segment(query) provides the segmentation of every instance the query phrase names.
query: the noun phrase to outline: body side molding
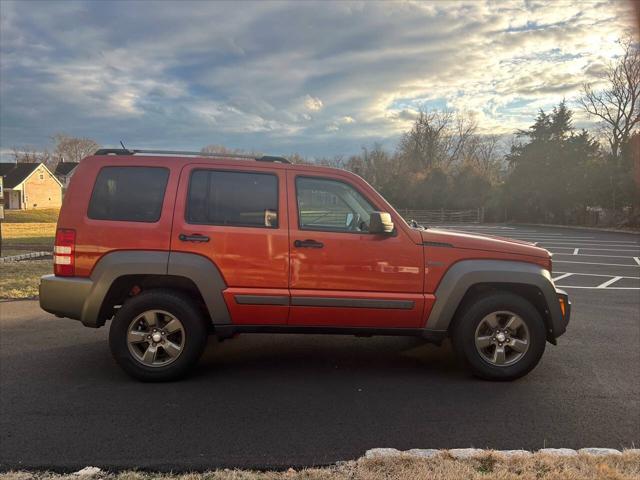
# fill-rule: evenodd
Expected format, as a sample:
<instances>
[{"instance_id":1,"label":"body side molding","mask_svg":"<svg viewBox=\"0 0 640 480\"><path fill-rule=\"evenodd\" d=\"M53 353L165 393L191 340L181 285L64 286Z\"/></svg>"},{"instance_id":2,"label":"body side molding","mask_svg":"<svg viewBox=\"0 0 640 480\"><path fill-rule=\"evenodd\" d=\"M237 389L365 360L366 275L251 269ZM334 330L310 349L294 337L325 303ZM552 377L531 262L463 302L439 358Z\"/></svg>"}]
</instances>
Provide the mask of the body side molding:
<instances>
[{"instance_id":1,"label":"body side molding","mask_svg":"<svg viewBox=\"0 0 640 480\"><path fill-rule=\"evenodd\" d=\"M450 267L440 282L435 293L436 299L426 324L426 329L433 331L443 331L447 330L459 305L467 291L474 285L481 284L517 284L533 286L537 287L544 297L549 313L547 327L548 334L551 338L555 338L563 334L566 330L559 304L556 290L551 278L549 271L540 266L524 262L496 260L463 260Z\"/></svg>"},{"instance_id":2,"label":"body side molding","mask_svg":"<svg viewBox=\"0 0 640 480\"><path fill-rule=\"evenodd\" d=\"M234 299L238 304L245 305L270 305L289 306L289 297L280 295L264 295L242 294L235 294Z\"/></svg>"},{"instance_id":3,"label":"body side molding","mask_svg":"<svg viewBox=\"0 0 640 480\"><path fill-rule=\"evenodd\" d=\"M291 306L298 306L327 307L357 308L392 309L412 310L415 306L415 302L410 300L397 300L375 299L348 298L326 297L315 297L295 296L291 296Z\"/></svg>"}]
</instances>

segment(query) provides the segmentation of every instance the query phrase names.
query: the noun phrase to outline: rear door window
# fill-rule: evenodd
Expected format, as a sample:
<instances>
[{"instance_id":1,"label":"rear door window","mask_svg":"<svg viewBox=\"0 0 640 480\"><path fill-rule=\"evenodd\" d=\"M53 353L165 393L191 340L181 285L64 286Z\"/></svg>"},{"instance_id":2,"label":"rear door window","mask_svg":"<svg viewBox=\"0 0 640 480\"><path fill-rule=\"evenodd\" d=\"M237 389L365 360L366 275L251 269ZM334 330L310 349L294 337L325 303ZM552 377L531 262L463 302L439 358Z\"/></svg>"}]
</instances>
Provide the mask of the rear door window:
<instances>
[{"instance_id":1,"label":"rear door window","mask_svg":"<svg viewBox=\"0 0 640 480\"><path fill-rule=\"evenodd\" d=\"M102 168L97 177L93 190L87 214L89 218L97 220L129 221L136 222L156 222L160 219L165 192L169 175L169 169L160 167L140 167L132 166L120 167L113 166Z\"/></svg>"},{"instance_id":2,"label":"rear door window","mask_svg":"<svg viewBox=\"0 0 640 480\"><path fill-rule=\"evenodd\" d=\"M191 173L188 196L186 219L189 224L202 224L247 227L278 228L278 179L277 175L260 173L207 170L196 170Z\"/></svg>"}]
</instances>

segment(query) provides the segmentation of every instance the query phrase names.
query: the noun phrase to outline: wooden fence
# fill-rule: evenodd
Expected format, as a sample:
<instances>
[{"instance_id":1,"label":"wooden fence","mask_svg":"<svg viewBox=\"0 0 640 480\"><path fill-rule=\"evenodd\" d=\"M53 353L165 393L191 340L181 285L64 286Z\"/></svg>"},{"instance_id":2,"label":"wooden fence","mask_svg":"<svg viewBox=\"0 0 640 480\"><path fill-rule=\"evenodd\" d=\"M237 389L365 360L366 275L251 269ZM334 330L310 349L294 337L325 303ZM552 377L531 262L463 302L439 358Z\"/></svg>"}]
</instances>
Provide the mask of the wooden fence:
<instances>
[{"instance_id":1,"label":"wooden fence","mask_svg":"<svg viewBox=\"0 0 640 480\"><path fill-rule=\"evenodd\" d=\"M407 220L413 220L420 224L433 225L455 223L482 223L484 220L484 208L475 208L477 209L459 210L447 210L443 209L437 210L422 210L400 209L397 211Z\"/></svg>"}]
</instances>

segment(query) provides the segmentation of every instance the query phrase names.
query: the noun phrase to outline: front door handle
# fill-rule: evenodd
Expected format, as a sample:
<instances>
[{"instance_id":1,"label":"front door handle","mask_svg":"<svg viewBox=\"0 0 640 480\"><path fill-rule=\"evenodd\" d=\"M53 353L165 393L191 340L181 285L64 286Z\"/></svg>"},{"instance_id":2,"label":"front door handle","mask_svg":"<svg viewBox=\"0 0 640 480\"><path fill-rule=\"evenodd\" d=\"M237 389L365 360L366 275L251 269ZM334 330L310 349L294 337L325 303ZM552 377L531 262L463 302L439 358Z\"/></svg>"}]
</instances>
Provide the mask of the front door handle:
<instances>
[{"instance_id":1,"label":"front door handle","mask_svg":"<svg viewBox=\"0 0 640 480\"><path fill-rule=\"evenodd\" d=\"M204 243L209 242L210 238L207 236L199 234L195 234L189 235L182 233L181 233L178 238L182 241L187 242L202 242Z\"/></svg>"},{"instance_id":2,"label":"front door handle","mask_svg":"<svg viewBox=\"0 0 640 480\"><path fill-rule=\"evenodd\" d=\"M297 248L317 248L315 249L323 248L324 244L311 239L306 239L308 240L295 240L293 245Z\"/></svg>"}]
</instances>

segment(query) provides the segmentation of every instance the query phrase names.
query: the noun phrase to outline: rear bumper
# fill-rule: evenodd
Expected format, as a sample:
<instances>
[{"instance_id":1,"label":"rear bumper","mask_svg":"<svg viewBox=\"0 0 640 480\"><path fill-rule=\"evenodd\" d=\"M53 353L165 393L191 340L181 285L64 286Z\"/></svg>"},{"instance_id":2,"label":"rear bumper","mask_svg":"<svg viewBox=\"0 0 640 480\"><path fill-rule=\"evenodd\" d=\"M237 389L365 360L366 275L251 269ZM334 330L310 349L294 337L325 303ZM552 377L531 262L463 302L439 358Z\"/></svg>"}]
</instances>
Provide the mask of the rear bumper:
<instances>
[{"instance_id":1,"label":"rear bumper","mask_svg":"<svg viewBox=\"0 0 640 480\"><path fill-rule=\"evenodd\" d=\"M93 286L93 282L89 278L69 277L58 277L54 275L46 275L41 278L39 289L39 297L40 307L44 310L57 316L79 320L83 319L86 301L89 296Z\"/></svg>"}]
</instances>

